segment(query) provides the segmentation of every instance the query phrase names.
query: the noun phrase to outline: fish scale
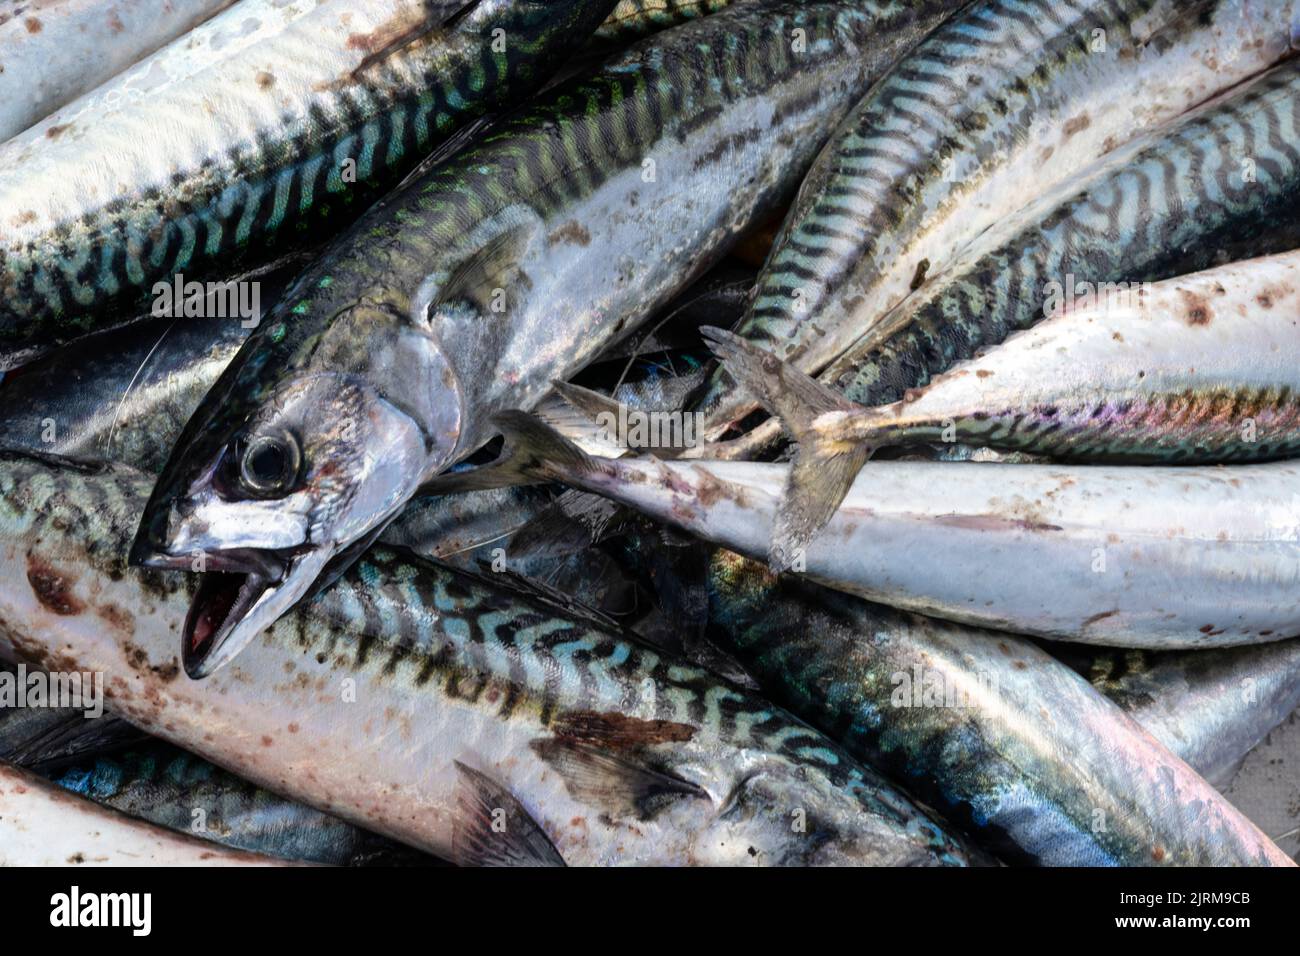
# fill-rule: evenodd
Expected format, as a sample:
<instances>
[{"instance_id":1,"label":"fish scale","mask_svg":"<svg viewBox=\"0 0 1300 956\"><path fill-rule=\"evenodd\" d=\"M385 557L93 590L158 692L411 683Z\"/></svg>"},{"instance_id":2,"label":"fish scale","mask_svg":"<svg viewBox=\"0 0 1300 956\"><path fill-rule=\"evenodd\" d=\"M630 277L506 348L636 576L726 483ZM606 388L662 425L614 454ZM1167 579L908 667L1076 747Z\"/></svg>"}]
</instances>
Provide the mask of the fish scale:
<instances>
[{"instance_id":1,"label":"fish scale","mask_svg":"<svg viewBox=\"0 0 1300 956\"><path fill-rule=\"evenodd\" d=\"M558 37L596 25L613 2L540 4L498 0L459 4L394 0L355 14L336 2L286 16L274 2L257 0L227 12L0 148L0 165L20 172L0 182L0 217L6 237L0 248L0 344L7 368L42 350L140 309L154 283L180 272L192 280L240 262L254 265L309 243L321 231L336 231L465 122L540 82L558 58ZM424 34L383 55L369 51L399 28ZM86 162L86 154L115 156L112 166ZM497 53L490 39L498 29L509 39ZM435 24L459 10L459 18L446 30ZM344 179L345 163L355 163L355 183Z\"/></svg>"},{"instance_id":2,"label":"fish scale","mask_svg":"<svg viewBox=\"0 0 1300 956\"><path fill-rule=\"evenodd\" d=\"M123 558L150 480L129 470L3 452L0 463L0 561L20 587L0 594L0 653L52 668L103 670L109 707L127 719L248 779L413 845L467 863L463 853L465 765L497 781L569 863L964 862L964 850L906 799L815 731L762 700L702 670L491 582L417 562L390 549L374 548L334 587L277 624L232 667L206 682L192 682L178 674L174 627L196 585L193 576L127 569ZM103 626L109 608L131 622L125 633ZM806 813L806 831L789 825L794 810Z\"/></svg>"},{"instance_id":3,"label":"fish scale","mask_svg":"<svg viewBox=\"0 0 1300 956\"><path fill-rule=\"evenodd\" d=\"M871 330L890 312L961 258L996 246L1031 199L1063 188L1104 155L1123 149L1137 134L1168 121L1219 91L1264 70L1288 52L1300 9L1284 3L1227 0L1190 6L1178 0L986 0L963 9L900 62L843 123L817 161L783 227L760 278L753 306L736 331L805 371L818 372ZM755 407L719 372L699 402L713 436ZM1113 108L1117 95L1130 98L1124 110Z\"/></svg>"},{"instance_id":4,"label":"fish scale","mask_svg":"<svg viewBox=\"0 0 1300 956\"><path fill-rule=\"evenodd\" d=\"M1048 287L1074 274L1093 283L1154 281L1210 265L1222 246L1245 245L1258 254L1291 248L1300 180L1300 88L1300 63L1289 61L1245 89L1186 120L1113 171L1107 171L1013 239L982 257L900 317L872 332L819 377L851 400L874 406L896 400L958 362L1043 319ZM1253 159L1259 174L1255 182L1242 181L1242 159Z\"/></svg>"}]
</instances>

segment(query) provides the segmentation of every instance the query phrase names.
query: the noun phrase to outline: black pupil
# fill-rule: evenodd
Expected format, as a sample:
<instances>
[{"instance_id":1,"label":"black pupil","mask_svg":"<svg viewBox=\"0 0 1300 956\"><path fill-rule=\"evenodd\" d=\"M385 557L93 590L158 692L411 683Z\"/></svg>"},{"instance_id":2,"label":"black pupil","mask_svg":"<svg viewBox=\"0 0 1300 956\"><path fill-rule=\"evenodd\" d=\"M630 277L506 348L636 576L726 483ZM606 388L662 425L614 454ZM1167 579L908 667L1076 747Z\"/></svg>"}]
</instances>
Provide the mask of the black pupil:
<instances>
[{"instance_id":1,"label":"black pupil","mask_svg":"<svg viewBox=\"0 0 1300 956\"><path fill-rule=\"evenodd\" d=\"M262 442L251 452L247 464L250 474L260 483L270 483L280 480L284 474L285 464L285 454L283 448L276 442Z\"/></svg>"}]
</instances>

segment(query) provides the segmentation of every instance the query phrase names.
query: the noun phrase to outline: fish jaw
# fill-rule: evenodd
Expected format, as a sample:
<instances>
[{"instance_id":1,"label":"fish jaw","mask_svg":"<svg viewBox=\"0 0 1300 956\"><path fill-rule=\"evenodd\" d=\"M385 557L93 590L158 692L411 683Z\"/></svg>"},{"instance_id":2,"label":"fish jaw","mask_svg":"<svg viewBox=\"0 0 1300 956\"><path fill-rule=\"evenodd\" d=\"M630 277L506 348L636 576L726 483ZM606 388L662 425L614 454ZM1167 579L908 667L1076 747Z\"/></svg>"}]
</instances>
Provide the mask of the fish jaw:
<instances>
[{"instance_id":1,"label":"fish jaw","mask_svg":"<svg viewBox=\"0 0 1300 956\"><path fill-rule=\"evenodd\" d=\"M402 508L430 473L446 464L458 437L459 407L454 386L429 405L451 409L438 423L408 406L400 409L375 386L343 374L319 373L283 379L253 410L251 420L227 432L196 469L185 454L176 454L154 491L131 551L130 562L137 566L197 572L201 579L183 631L182 660L190 678L202 679L231 661L248 643L304 598L332 581ZM269 441L290 478L282 491L248 486L250 463Z\"/></svg>"}]
</instances>

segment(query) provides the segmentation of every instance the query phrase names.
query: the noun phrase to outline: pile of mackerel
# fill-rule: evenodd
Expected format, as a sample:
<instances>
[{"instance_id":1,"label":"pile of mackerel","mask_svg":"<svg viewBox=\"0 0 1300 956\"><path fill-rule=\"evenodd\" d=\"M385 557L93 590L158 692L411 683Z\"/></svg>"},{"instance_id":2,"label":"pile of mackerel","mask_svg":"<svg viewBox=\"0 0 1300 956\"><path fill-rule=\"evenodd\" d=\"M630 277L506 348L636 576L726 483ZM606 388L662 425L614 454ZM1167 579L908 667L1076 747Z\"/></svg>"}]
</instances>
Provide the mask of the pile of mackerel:
<instances>
[{"instance_id":1,"label":"pile of mackerel","mask_svg":"<svg viewBox=\"0 0 1300 956\"><path fill-rule=\"evenodd\" d=\"M1242 760L1300 706L1300 57L1300 0L69 0L62 5L3 0L0 20L0 864L1294 866L1298 828L1261 829L1223 794Z\"/></svg>"}]
</instances>

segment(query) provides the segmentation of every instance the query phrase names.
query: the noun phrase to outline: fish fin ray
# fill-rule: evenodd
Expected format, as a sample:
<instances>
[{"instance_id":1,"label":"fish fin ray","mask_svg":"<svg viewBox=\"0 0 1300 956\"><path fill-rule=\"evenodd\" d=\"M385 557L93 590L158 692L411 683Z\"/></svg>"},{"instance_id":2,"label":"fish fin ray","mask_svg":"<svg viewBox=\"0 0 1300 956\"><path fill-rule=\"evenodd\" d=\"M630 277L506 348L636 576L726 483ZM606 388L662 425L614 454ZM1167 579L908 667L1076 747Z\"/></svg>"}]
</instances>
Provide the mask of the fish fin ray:
<instances>
[{"instance_id":1,"label":"fish fin ray","mask_svg":"<svg viewBox=\"0 0 1300 956\"><path fill-rule=\"evenodd\" d=\"M459 775L457 809L452 840L454 862L462 866L529 866L562 867L567 865L547 834L510 791L485 774L457 761L453 761Z\"/></svg>"},{"instance_id":2,"label":"fish fin ray","mask_svg":"<svg viewBox=\"0 0 1300 956\"><path fill-rule=\"evenodd\" d=\"M799 563L800 554L825 526L844 499L870 454L870 448L863 444L840 444L825 446L800 444L792 463L774 525L769 554L771 567L778 572L792 568Z\"/></svg>"},{"instance_id":3,"label":"fish fin ray","mask_svg":"<svg viewBox=\"0 0 1300 956\"><path fill-rule=\"evenodd\" d=\"M577 800L601 806L614 818L649 820L671 804L682 799L709 798L707 792L697 785L667 771L653 767L635 752L618 753L584 741L557 737L533 740L531 748L559 773L571 795Z\"/></svg>"},{"instance_id":4,"label":"fish fin ray","mask_svg":"<svg viewBox=\"0 0 1300 956\"><path fill-rule=\"evenodd\" d=\"M714 327L703 327L701 331L711 350L731 376L773 415L780 418L796 439L811 428L817 416L830 411L855 411L859 408L832 389L732 332Z\"/></svg>"},{"instance_id":5,"label":"fish fin ray","mask_svg":"<svg viewBox=\"0 0 1300 956\"><path fill-rule=\"evenodd\" d=\"M469 301L483 315L492 314L492 298L498 289L510 289L518 283L522 255L534 231L530 223L506 229L486 242L455 267L430 305L431 310L441 304L457 301Z\"/></svg>"}]
</instances>

